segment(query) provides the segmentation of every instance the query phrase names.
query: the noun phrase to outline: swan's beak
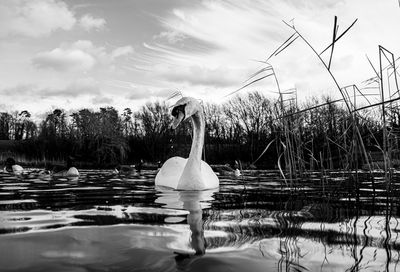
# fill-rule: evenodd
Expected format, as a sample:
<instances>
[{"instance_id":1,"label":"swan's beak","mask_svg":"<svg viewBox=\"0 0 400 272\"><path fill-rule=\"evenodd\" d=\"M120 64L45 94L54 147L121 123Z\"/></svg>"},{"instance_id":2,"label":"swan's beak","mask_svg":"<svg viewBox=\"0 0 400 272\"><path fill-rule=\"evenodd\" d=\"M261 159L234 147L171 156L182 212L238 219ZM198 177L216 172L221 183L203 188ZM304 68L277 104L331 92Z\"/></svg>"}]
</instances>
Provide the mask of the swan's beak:
<instances>
[{"instance_id":1,"label":"swan's beak","mask_svg":"<svg viewBox=\"0 0 400 272\"><path fill-rule=\"evenodd\" d=\"M173 116L173 121L171 127L174 129L176 129L181 122L182 122L185 117L185 114L182 112L180 110L176 116Z\"/></svg>"}]
</instances>

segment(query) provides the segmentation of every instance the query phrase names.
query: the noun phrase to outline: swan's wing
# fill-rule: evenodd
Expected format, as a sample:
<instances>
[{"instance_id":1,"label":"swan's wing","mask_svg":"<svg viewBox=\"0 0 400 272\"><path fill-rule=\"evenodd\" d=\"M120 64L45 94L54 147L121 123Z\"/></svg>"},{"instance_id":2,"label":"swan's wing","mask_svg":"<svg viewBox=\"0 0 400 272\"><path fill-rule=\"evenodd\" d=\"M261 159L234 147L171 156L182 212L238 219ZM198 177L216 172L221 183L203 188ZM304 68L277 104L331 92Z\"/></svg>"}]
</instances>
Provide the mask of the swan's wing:
<instances>
[{"instance_id":1,"label":"swan's wing","mask_svg":"<svg viewBox=\"0 0 400 272\"><path fill-rule=\"evenodd\" d=\"M201 164L201 172L207 189L210 189L219 187L219 180L217 176L210 166L205 162L202 159Z\"/></svg>"},{"instance_id":2,"label":"swan's wing","mask_svg":"<svg viewBox=\"0 0 400 272\"><path fill-rule=\"evenodd\" d=\"M23 171L24 170L22 166L16 164L12 166L13 172L15 174L21 174Z\"/></svg>"},{"instance_id":3,"label":"swan's wing","mask_svg":"<svg viewBox=\"0 0 400 272\"><path fill-rule=\"evenodd\" d=\"M67 176L79 176L79 170L78 172L77 168L73 167L70 167L66 173Z\"/></svg>"},{"instance_id":4,"label":"swan's wing","mask_svg":"<svg viewBox=\"0 0 400 272\"><path fill-rule=\"evenodd\" d=\"M165 162L158 173L157 174L155 180L155 185L158 186L163 186L175 189L177 188L179 180L182 174L184 168L186 164L187 160L181 157L172 157Z\"/></svg>"}]
</instances>

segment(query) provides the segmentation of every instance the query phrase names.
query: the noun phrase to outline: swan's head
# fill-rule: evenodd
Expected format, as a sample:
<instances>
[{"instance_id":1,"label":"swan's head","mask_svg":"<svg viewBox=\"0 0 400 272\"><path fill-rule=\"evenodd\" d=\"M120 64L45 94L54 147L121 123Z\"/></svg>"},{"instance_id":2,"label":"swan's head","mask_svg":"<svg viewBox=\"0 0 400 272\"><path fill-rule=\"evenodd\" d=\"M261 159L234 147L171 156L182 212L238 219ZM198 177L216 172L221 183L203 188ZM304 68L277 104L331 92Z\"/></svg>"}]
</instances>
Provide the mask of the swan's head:
<instances>
[{"instance_id":1,"label":"swan's head","mask_svg":"<svg viewBox=\"0 0 400 272\"><path fill-rule=\"evenodd\" d=\"M173 119L172 128L174 129L183 121L194 115L200 111L202 111L202 107L200 103L197 99L190 97L184 97L179 100L175 104L172 109L172 113Z\"/></svg>"},{"instance_id":2,"label":"swan's head","mask_svg":"<svg viewBox=\"0 0 400 272\"><path fill-rule=\"evenodd\" d=\"M15 160L12 158L7 158L5 162L6 167L11 167L16 164Z\"/></svg>"}]
</instances>

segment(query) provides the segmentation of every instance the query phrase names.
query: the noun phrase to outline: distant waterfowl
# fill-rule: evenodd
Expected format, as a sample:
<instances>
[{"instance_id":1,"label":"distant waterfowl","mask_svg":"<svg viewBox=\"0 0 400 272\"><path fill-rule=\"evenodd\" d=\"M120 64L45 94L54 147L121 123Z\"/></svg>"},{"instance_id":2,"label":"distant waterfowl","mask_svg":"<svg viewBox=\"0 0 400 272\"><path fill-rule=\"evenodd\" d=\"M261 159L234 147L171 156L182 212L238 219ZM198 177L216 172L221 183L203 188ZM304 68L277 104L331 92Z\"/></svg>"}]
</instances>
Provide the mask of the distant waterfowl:
<instances>
[{"instance_id":1,"label":"distant waterfowl","mask_svg":"<svg viewBox=\"0 0 400 272\"><path fill-rule=\"evenodd\" d=\"M119 166L115 167L115 173L120 174L130 174L134 172L135 170L135 165L117 165Z\"/></svg>"},{"instance_id":2,"label":"distant waterfowl","mask_svg":"<svg viewBox=\"0 0 400 272\"><path fill-rule=\"evenodd\" d=\"M136 164L135 168L139 174L140 174L144 164L144 162L142 158L137 165Z\"/></svg>"},{"instance_id":3,"label":"distant waterfowl","mask_svg":"<svg viewBox=\"0 0 400 272\"><path fill-rule=\"evenodd\" d=\"M239 169L237 168L235 169L231 167L228 165L214 165L210 167L212 167L213 171L218 173L221 175L230 176L234 176L238 177L241 176L241 173Z\"/></svg>"},{"instance_id":4,"label":"distant waterfowl","mask_svg":"<svg viewBox=\"0 0 400 272\"><path fill-rule=\"evenodd\" d=\"M50 170L53 177L76 177L80 175L79 172L76 167L73 166L73 159L72 157L68 157L67 160L67 164L66 168L65 166L56 165L52 166Z\"/></svg>"},{"instance_id":5,"label":"distant waterfowl","mask_svg":"<svg viewBox=\"0 0 400 272\"><path fill-rule=\"evenodd\" d=\"M234 175L237 177L241 176L241 173L239 169L235 169L234 171Z\"/></svg>"},{"instance_id":6,"label":"distant waterfowl","mask_svg":"<svg viewBox=\"0 0 400 272\"><path fill-rule=\"evenodd\" d=\"M4 172L16 174L21 174L23 171L24 170L22 166L18 165L13 158L7 158L5 162L5 166L3 170Z\"/></svg>"},{"instance_id":7,"label":"distant waterfowl","mask_svg":"<svg viewBox=\"0 0 400 272\"><path fill-rule=\"evenodd\" d=\"M174 129L183 121L189 118L192 120L193 130L193 139L188 160L181 157L172 157L165 162L158 173L155 179L155 184L158 186L163 186L181 190L203 190L215 188L219 187L219 179L208 164L200 159L201 158L204 142L205 122L203 109L198 100L190 97L183 97L174 105L172 110L173 122L172 126Z\"/></svg>"}]
</instances>

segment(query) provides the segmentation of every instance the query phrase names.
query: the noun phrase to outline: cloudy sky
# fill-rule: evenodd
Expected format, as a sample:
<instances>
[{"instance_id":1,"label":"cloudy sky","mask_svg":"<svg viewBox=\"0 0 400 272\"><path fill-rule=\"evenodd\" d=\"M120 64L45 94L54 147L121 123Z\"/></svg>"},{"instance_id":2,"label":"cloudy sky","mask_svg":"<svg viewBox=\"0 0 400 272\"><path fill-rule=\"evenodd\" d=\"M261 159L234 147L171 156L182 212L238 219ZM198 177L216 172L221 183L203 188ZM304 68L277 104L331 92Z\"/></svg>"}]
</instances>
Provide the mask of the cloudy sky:
<instances>
[{"instance_id":1,"label":"cloudy sky","mask_svg":"<svg viewBox=\"0 0 400 272\"><path fill-rule=\"evenodd\" d=\"M96 109L101 106L111 105L121 109L128 107L135 108L149 100L164 99L177 90L204 100L223 101L227 94L242 86L247 78L263 66L257 60L264 60L284 41L291 35L293 31L281 21L293 21L297 29L320 51L331 42L334 16L338 15L339 33L343 32L354 20L359 19L352 29L336 44L332 64L332 70L341 85L358 84L375 75L365 56L378 66L378 45L382 45L393 52L396 56L400 56L400 8L397 0L242 0L213 1L157 0L0 0L0 110L28 110L36 114L50 111L55 108L73 110L85 107ZM304 99L310 95L326 93L336 96L338 92L326 72L308 47L299 38L287 50L270 60L283 90L293 88L297 89L299 97ZM277 88L270 78L240 92L258 90L273 97ZM330 58L328 53L323 55L324 59Z\"/></svg>"}]
</instances>

